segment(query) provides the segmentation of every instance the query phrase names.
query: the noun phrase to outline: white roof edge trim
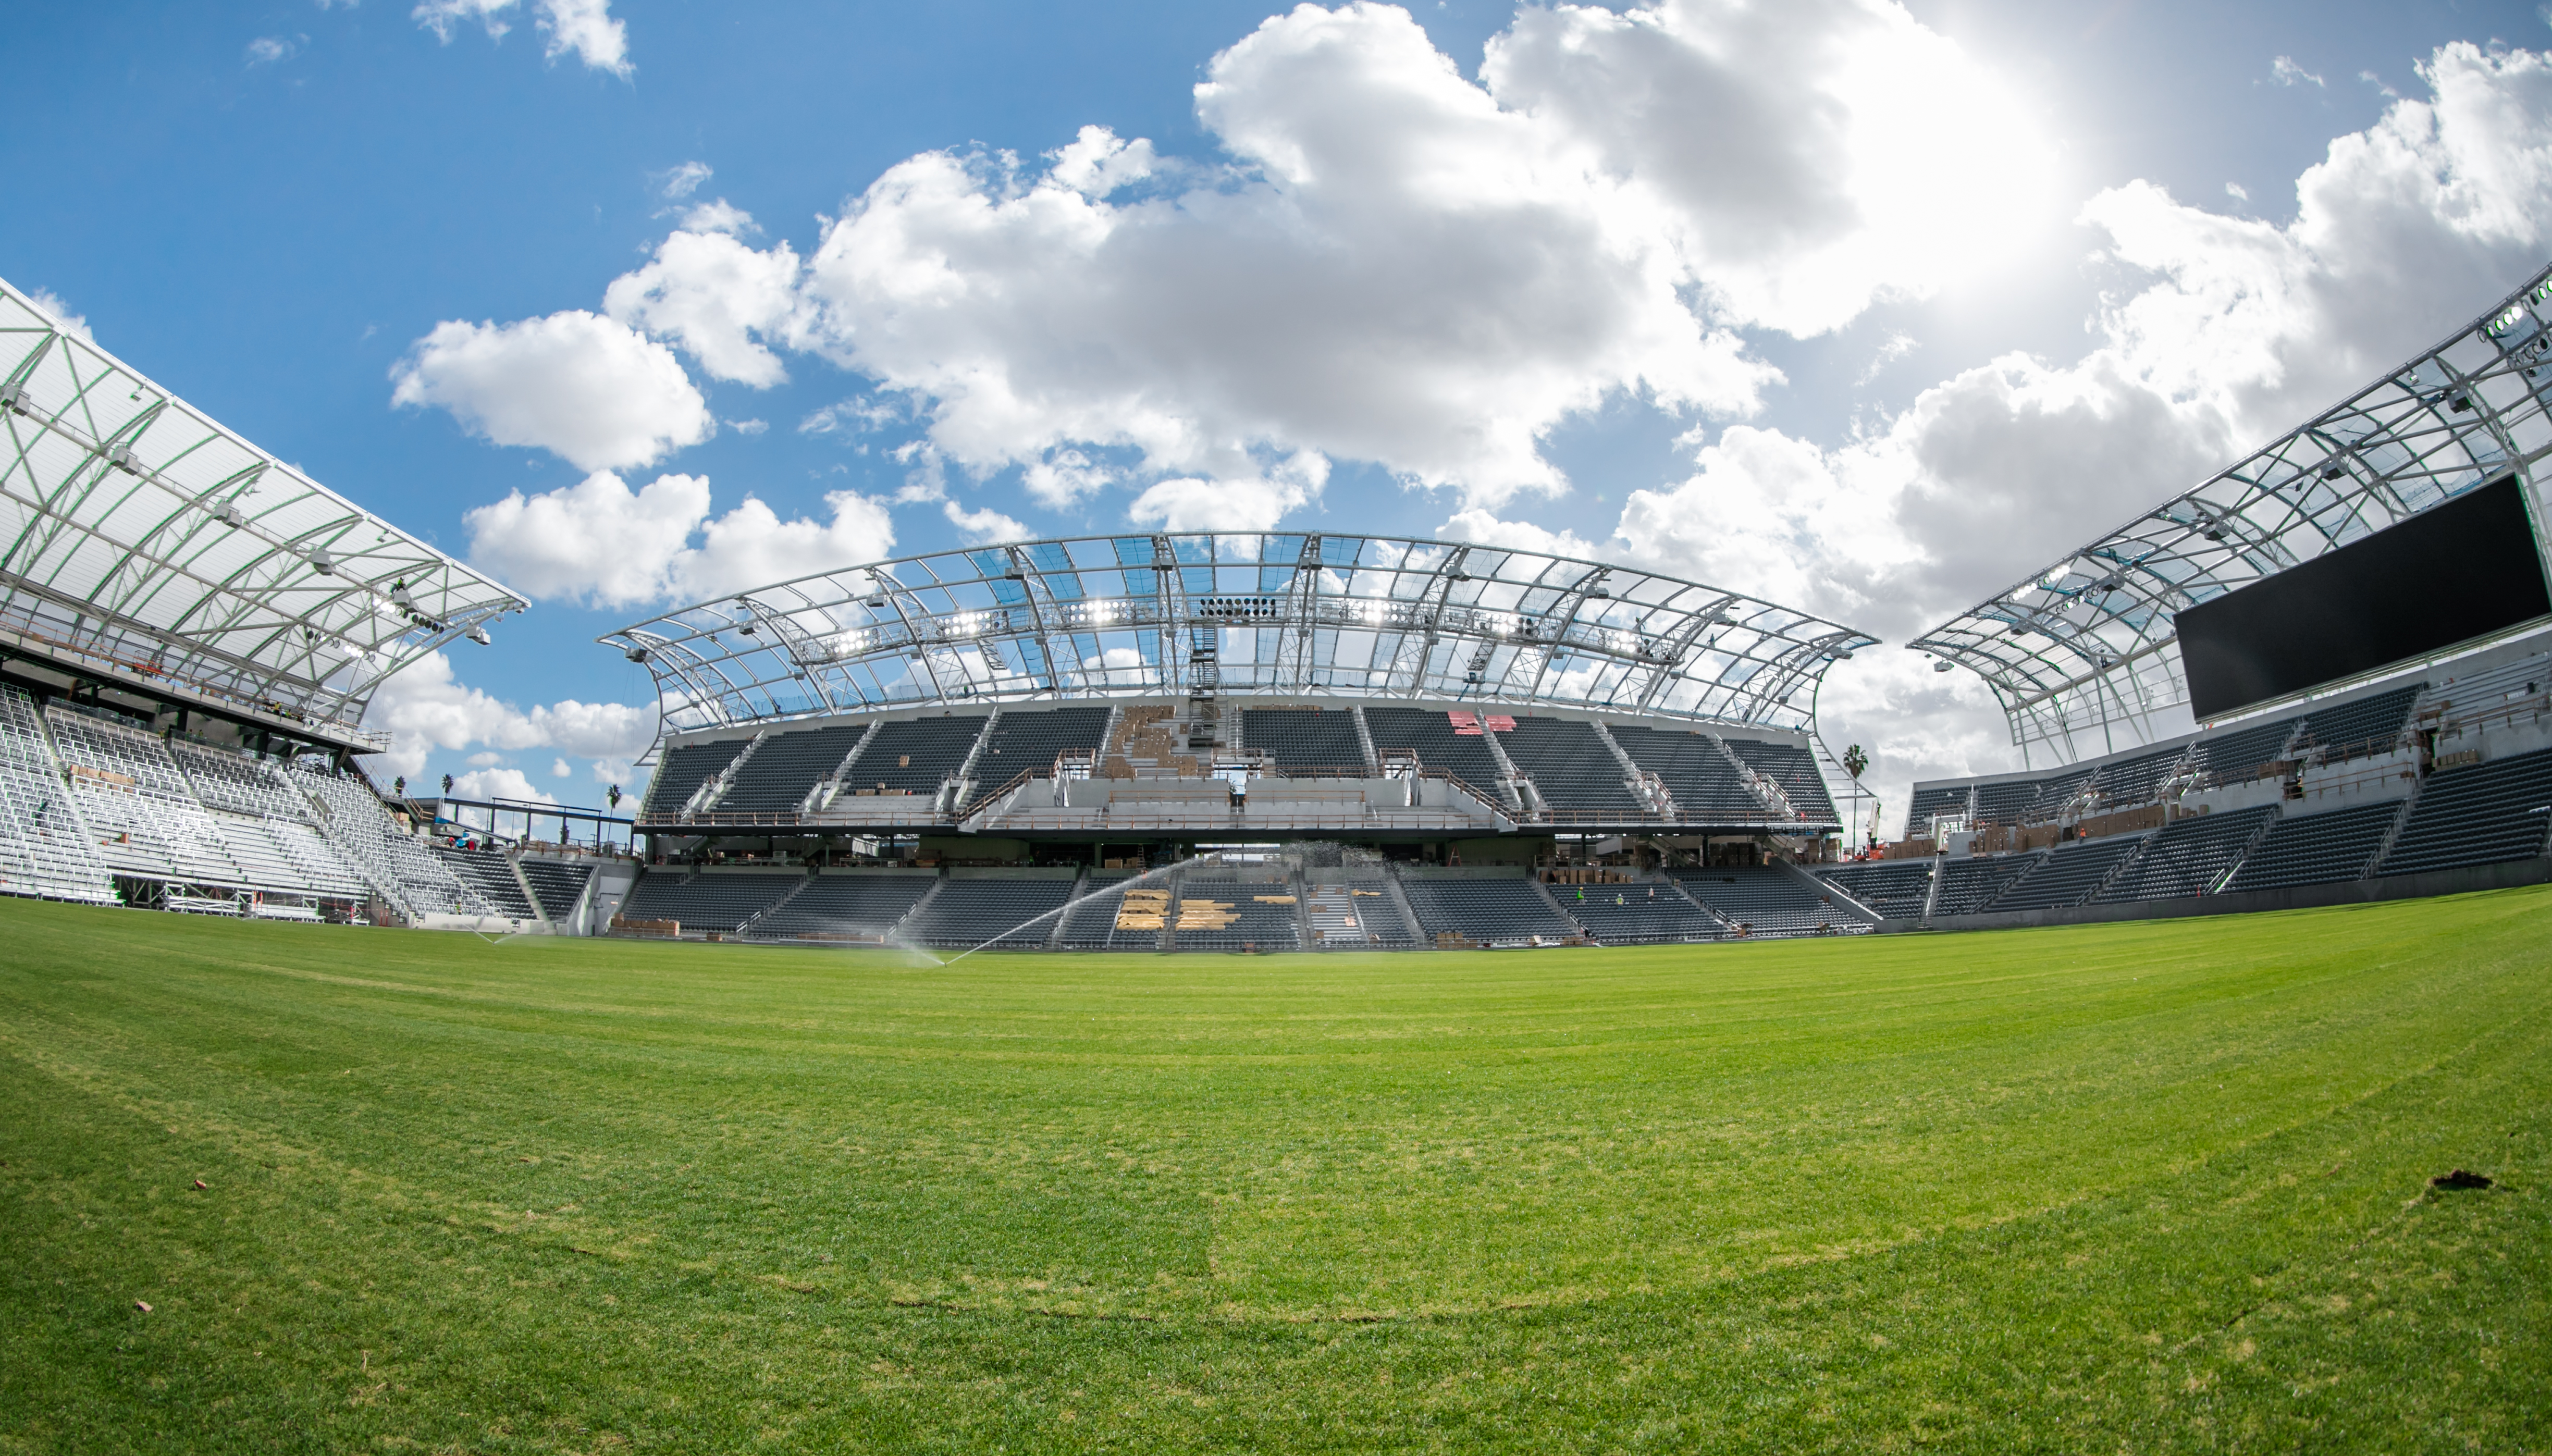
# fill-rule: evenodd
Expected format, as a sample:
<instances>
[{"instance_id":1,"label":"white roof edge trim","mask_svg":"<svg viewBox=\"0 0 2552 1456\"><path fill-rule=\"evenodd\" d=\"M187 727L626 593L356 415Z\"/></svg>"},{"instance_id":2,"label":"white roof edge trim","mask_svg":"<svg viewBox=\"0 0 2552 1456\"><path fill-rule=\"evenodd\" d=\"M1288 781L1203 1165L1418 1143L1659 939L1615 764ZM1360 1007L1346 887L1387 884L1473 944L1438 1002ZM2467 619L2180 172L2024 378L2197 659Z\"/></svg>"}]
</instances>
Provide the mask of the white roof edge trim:
<instances>
[{"instance_id":1,"label":"white roof edge trim","mask_svg":"<svg viewBox=\"0 0 2552 1456\"><path fill-rule=\"evenodd\" d=\"M320 736L385 748L386 737L360 727L372 690L391 673L528 603L495 581L344 497L218 423L98 345L67 330L22 291L0 278L0 629L70 665L85 661L184 685L198 698L310 725Z\"/></svg>"}]
</instances>

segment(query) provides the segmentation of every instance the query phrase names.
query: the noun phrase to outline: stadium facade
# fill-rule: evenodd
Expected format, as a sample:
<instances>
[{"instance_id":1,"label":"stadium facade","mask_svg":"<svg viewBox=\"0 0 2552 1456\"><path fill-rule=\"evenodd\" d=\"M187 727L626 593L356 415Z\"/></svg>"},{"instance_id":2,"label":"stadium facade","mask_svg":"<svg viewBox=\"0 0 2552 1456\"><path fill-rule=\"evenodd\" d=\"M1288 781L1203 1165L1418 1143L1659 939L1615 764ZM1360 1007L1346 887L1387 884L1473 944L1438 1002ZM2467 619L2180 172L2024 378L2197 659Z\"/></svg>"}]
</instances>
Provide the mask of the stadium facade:
<instances>
[{"instance_id":1,"label":"stadium facade","mask_svg":"<svg viewBox=\"0 0 2552 1456\"><path fill-rule=\"evenodd\" d=\"M2542 881L2552 814L2552 621L2542 541L2542 462L2552 450L2552 269L2454 335L2224 471L2051 564L1909 644L1947 670L1974 671L1995 694L2029 770L1914 784L1906 841L1888 863L1838 871L1835 880L1902 925L1986 925L2271 908Z\"/></svg>"},{"instance_id":2,"label":"stadium facade","mask_svg":"<svg viewBox=\"0 0 2552 1456\"><path fill-rule=\"evenodd\" d=\"M490 624L526 604L499 585L258 448L0 284L0 892L285 919L364 918L413 924L551 924L511 860L440 850L410 832L351 760L389 746L361 720L383 678L459 638L486 641ZM564 919L563 878L546 890Z\"/></svg>"},{"instance_id":3,"label":"stadium facade","mask_svg":"<svg viewBox=\"0 0 2552 1456\"><path fill-rule=\"evenodd\" d=\"M2196 913L2424 893L2552 879L2552 579L2542 556L2537 467L2551 446L2552 271L2463 331L2244 462L2014 584L1912 643L1942 670L1979 674L2006 712L2023 771L1918 784L1906 836L1879 859L1843 863L1835 765L1816 729L1824 676L1875 639L1768 600L1621 566L1491 546L1320 532L1144 533L1007 544L846 568L688 606L601 639L655 676L664 726L630 856L526 832L453 834L442 803L380 792L354 760L387 746L361 718L381 678L525 603L225 430L0 284L0 504L14 530L0 569L0 892L220 913L562 933L1058 949L1249 950L1696 941Z\"/></svg>"},{"instance_id":4,"label":"stadium facade","mask_svg":"<svg viewBox=\"0 0 2552 1456\"><path fill-rule=\"evenodd\" d=\"M1560 877L1572 905L1601 883L1611 939L1701 939L1752 927L1860 929L1797 865L1832 858L1842 826L1812 727L1823 675L1874 638L1751 595L1627 568L1499 547L1331 533L1141 534L1031 542L917 557L826 572L676 611L603 639L658 676L669 733L638 821L655 858L691 867L680 882L650 874L619 912L624 927L811 937L891 919L907 940L972 945L1070 902L1027 936L1036 945L1274 946L1587 938L1546 882ZM1204 853L1217 860L1150 890L1121 882ZM754 867L776 860L820 871L793 885ZM1624 878L1634 841L1667 879Z\"/></svg>"}]
</instances>

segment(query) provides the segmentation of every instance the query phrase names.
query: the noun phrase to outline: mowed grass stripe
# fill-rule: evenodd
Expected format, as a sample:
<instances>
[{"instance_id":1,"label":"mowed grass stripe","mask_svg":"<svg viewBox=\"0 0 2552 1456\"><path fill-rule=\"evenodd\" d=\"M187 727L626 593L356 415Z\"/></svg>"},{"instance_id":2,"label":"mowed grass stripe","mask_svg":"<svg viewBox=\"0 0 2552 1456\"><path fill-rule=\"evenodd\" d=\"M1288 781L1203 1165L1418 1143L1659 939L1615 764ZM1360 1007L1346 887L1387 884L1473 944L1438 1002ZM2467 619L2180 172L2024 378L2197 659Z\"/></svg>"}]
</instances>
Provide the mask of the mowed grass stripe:
<instances>
[{"instance_id":1,"label":"mowed grass stripe","mask_svg":"<svg viewBox=\"0 0 2552 1456\"><path fill-rule=\"evenodd\" d=\"M528 1450L814 1443L902 1448L1676 1446L2213 1449L2262 1441L2414 1450L2542 1440L2548 1235L2538 1195L2552 1041L2542 1013L2549 893L2522 891L2327 911L1993 935L1529 955L1217 958L978 956L952 969L888 955L409 935L0 904L0 1201L13 1225L0 1278L0 1439L30 1449L417 1444ZM2460 1164L2503 1179L2484 1195L2426 1195L2424 1178Z\"/></svg>"}]
</instances>

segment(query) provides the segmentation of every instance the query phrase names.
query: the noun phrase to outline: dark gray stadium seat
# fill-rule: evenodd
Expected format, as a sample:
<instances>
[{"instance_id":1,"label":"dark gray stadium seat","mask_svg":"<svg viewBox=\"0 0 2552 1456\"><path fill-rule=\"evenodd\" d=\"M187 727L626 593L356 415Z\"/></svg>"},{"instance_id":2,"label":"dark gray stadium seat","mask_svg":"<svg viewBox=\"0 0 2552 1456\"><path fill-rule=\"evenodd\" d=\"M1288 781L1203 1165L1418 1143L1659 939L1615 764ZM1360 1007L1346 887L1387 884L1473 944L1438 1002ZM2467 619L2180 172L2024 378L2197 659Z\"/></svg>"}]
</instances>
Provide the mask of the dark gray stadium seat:
<instances>
[{"instance_id":1,"label":"dark gray stadium seat","mask_svg":"<svg viewBox=\"0 0 2552 1456\"><path fill-rule=\"evenodd\" d=\"M1521 879L1442 879L1414 877L1403 880L1402 887L1428 938L1449 931L1475 941L1522 940L1537 936L1561 939L1578 933L1576 925L1551 909L1532 882Z\"/></svg>"},{"instance_id":2,"label":"dark gray stadium seat","mask_svg":"<svg viewBox=\"0 0 2552 1456\"><path fill-rule=\"evenodd\" d=\"M2552 824L2552 750L2543 750L2432 775L2423 784L2399 835L2375 873L2392 876L2532 858L2545 853L2547 826Z\"/></svg>"},{"instance_id":3,"label":"dark gray stadium seat","mask_svg":"<svg viewBox=\"0 0 2552 1456\"><path fill-rule=\"evenodd\" d=\"M2099 902L2123 902L2194 896L2208 892L2236 863L2256 835L2276 815L2275 807L2262 806L2249 809L2179 818L2152 835L2139 859L2122 871L2096 897Z\"/></svg>"},{"instance_id":4,"label":"dark gray stadium seat","mask_svg":"<svg viewBox=\"0 0 2552 1456\"><path fill-rule=\"evenodd\" d=\"M714 813L768 813L797 811L815 785L833 774L867 730L864 724L785 731L773 730L737 770L727 788L709 808Z\"/></svg>"},{"instance_id":5,"label":"dark gray stadium seat","mask_svg":"<svg viewBox=\"0 0 2552 1456\"><path fill-rule=\"evenodd\" d=\"M564 918L573 911L592 874L592 865L525 858L518 862L525 879L530 883L544 912L554 920Z\"/></svg>"},{"instance_id":6,"label":"dark gray stadium seat","mask_svg":"<svg viewBox=\"0 0 2552 1456\"><path fill-rule=\"evenodd\" d=\"M1754 937L1786 936L1815 933L1848 933L1867 930L1865 923L1826 902L1821 892L1781 870L1768 867L1675 870L1671 875L1687 892Z\"/></svg>"},{"instance_id":7,"label":"dark gray stadium seat","mask_svg":"<svg viewBox=\"0 0 2552 1456\"><path fill-rule=\"evenodd\" d=\"M1368 706L1363 711L1378 754L1398 749L1415 751L1424 767L1445 769L1493 802L1497 802L1501 769L1483 737L1457 734L1443 710Z\"/></svg>"},{"instance_id":8,"label":"dark gray stadium seat","mask_svg":"<svg viewBox=\"0 0 2552 1456\"><path fill-rule=\"evenodd\" d=\"M2299 721L2292 717L2237 729L2199 739L2194 747L2201 766L2220 780L2230 782L2255 777L2260 769L2282 757L2282 750Z\"/></svg>"},{"instance_id":9,"label":"dark gray stadium seat","mask_svg":"<svg viewBox=\"0 0 2552 1456\"><path fill-rule=\"evenodd\" d=\"M1503 746L1519 770L1532 779L1544 803L1556 813L1591 817L1606 822L1636 822L1653 817L1643 801L1626 787L1624 768L1590 723L1574 720L1519 717L1515 731L1502 735Z\"/></svg>"},{"instance_id":10,"label":"dark gray stadium seat","mask_svg":"<svg viewBox=\"0 0 2552 1456\"><path fill-rule=\"evenodd\" d=\"M1349 709L1291 708L1251 708L1241 713L1241 744L1244 749L1266 755L1280 767L1290 769L1364 768L1364 756Z\"/></svg>"},{"instance_id":11,"label":"dark gray stadium seat","mask_svg":"<svg viewBox=\"0 0 2552 1456\"><path fill-rule=\"evenodd\" d=\"M645 814L668 816L679 813L699 785L724 771L751 742L748 737L676 746L666 750L649 783L644 808Z\"/></svg>"},{"instance_id":12,"label":"dark gray stadium seat","mask_svg":"<svg viewBox=\"0 0 2552 1456\"><path fill-rule=\"evenodd\" d=\"M2225 890L2235 892L2353 881L2366 876L2382 840L2405 807L2404 800L2392 800L2278 820L2245 860Z\"/></svg>"},{"instance_id":13,"label":"dark gray stadium seat","mask_svg":"<svg viewBox=\"0 0 2552 1456\"><path fill-rule=\"evenodd\" d=\"M2347 758L2391 752L2397 744L2409 712L2425 684L2419 682L2339 706L2316 705L2304 716L2302 742L2319 748L2325 761L2341 761Z\"/></svg>"},{"instance_id":14,"label":"dark gray stadium seat","mask_svg":"<svg viewBox=\"0 0 2552 1456\"><path fill-rule=\"evenodd\" d=\"M2049 853L2026 875L1983 907L1988 913L2066 907L2083 904L2100 888L2102 881L2122 862L2142 848L2142 836L2112 836L2061 846Z\"/></svg>"},{"instance_id":15,"label":"dark gray stadium seat","mask_svg":"<svg viewBox=\"0 0 2552 1456\"><path fill-rule=\"evenodd\" d=\"M867 937L888 934L937 883L933 878L917 875L857 875L826 874L817 876L798 892L755 922L751 933L758 938Z\"/></svg>"},{"instance_id":16,"label":"dark gray stadium seat","mask_svg":"<svg viewBox=\"0 0 2552 1456\"><path fill-rule=\"evenodd\" d=\"M934 895L911 914L900 929L899 937L918 944L966 948L996 940L1009 947L1043 947L1053 928L1052 920L1041 920L1022 930L1022 923L1066 903L1074 884L1070 879L1026 879L969 878L948 880Z\"/></svg>"},{"instance_id":17,"label":"dark gray stadium seat","mask_svg":"<svg viewBox=\"0 0 2552 1456\"><path fill-rule=\"evenodd\" d=\"M1803 815L1807 823L1840 823L1835 806L1811 751L1803 745L1737 738L1730 738L1727 746L1749 767L1779 785L1796 811Z\"/></svg>"},{"instance_id":18,"label":"dark gray stadium seat","mask_svg":"<svg viewBox=\"0 0 2552 1456\"><path fill-rule=\"evenodd\" d=\"M1657 777L1673 799L1679 821L1686 823L1743 825L1766 822L1770 814L1738 775L1735 766L1712 738L1698 732L1662 730L1637 726L1614 726L1610 730L1615 740L1643 770Z\"/></svg>"},{"instance_id":19,"label":"dark gray stadium seat","mask_svg":"<svg viewBox=\"0 0 2552 1456\"><path fill-rule=\"evenodd\" d=\"M1933 913L1937 918L1981 912L1996 895L2034 868L2046 857L2043 851L2031 854L1950 859L1943 861Z\"/></svg>"},{"instance_id":20,"label":"dark gray stadium seat","mask_svg":"<svg viewBox=\"0 0 2552 1456\"><path fill-rule=\"evenodd\" d=\"M652 868L642 873L618 912L628 920L677 920L685 931L699 930L731 932L805 883L802 873L686 874L680 871Z\"/></svg>"},{"instance_id":21,"label":"dark gray stadium seat","mask_svg":"<svg viewBox=\"0 0 2552 1456\"><path fill-rule=\"evenodd\" d=\"M1111 712L1105 707L1073 707L1069 708L1006 710L993 725L977 763L976 778L986 792L1000 787L1023 774L1049 776L1058 758L1068 753L1096 758Z\"/></svg>"},{"instance_id":22,"label":"dark gray stadium seat","mask_svg":"<svg viewBox=\"0 0 2552 1456\"><path fill-rule=\"evenodd\" d=\"M1930 887L1934 862L1928 859L1890 861L1820 868L1815 873L1886 919L1920 919Z\"/></svg>"},{"instance_id":23,"label":"dark gray stadium seat","mask_svg":"<svg viewBox=\"0 0 2552 1456\"><path fill-rule=\"evenodd\" d=\"M846 788L898 790L926 795L936 792L943 781L963 767L984 727L985 718L979 715L926 717L884 723L843 776Z\"/></svg>"},{"instance_id":24,"label":"dark gray stadium seat","mask_svg":"<svg viewBox=\"0 0 2552 1456\"><path fill-rule=\"evenodd\" d=\"M1729 934L1727 925L1687 897L1674 884L1636 883L1577 885L1557 884L1546 886L1563 911L1599 942L1609 945L1679 943L1716 940Z\"/></svg>"},{"instance_id":25,"label":"dark gray stadium seat","mask_svg":"<svg viewBox=\"0 0 2552 1456\"><path fill-rule=\"evenodd\" d=\"M1177 951L1298 950L1300 943L1295 905L1264 903L1259 896L1291 897L1294 893L1288 882L1224 882L1195 881L1182 884L1170 918L1173 924L1213 905L1224 906L1232 919L1229 925L1217 929L1174 929L1172 944Z\"/></svg>"},{"instance_id":26,"label":"dark gray stadium seat","mask_svg":"<svg viewBox=\"0 0 2552 1456\"><path fill-rule=\"evenodd\" d=\"M504 855L489 851L463 850L438 845L433 847L436 857L483 898L497 914L529 920L535 918L534 908L515 881Z\"/></svg>"}]
</instances>

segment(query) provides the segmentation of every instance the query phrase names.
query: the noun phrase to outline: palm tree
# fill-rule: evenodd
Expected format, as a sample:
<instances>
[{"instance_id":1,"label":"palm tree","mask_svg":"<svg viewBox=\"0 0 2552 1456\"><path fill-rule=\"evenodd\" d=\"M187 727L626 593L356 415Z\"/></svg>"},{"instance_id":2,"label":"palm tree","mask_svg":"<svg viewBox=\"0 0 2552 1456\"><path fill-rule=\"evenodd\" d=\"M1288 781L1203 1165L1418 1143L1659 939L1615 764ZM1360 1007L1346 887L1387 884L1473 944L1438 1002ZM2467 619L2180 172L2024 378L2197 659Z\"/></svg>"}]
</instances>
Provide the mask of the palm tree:
<instances>
[{"instance_id":1,"label":"palm tree","mask_svg":"<svg viewBox=\"0 0 2552 1456\"><path fill-rule=\"evenodd\" d=\"M1854 842L1857 848L1860 842L1860 832L1858 826L1858 811L1861 793L1859 781L1869 761L1865 752L1857 742L1848 746L1841 760L1843 766L1854 780L1854 805L1855 815Z\"/></svg>"}]
</instances>

